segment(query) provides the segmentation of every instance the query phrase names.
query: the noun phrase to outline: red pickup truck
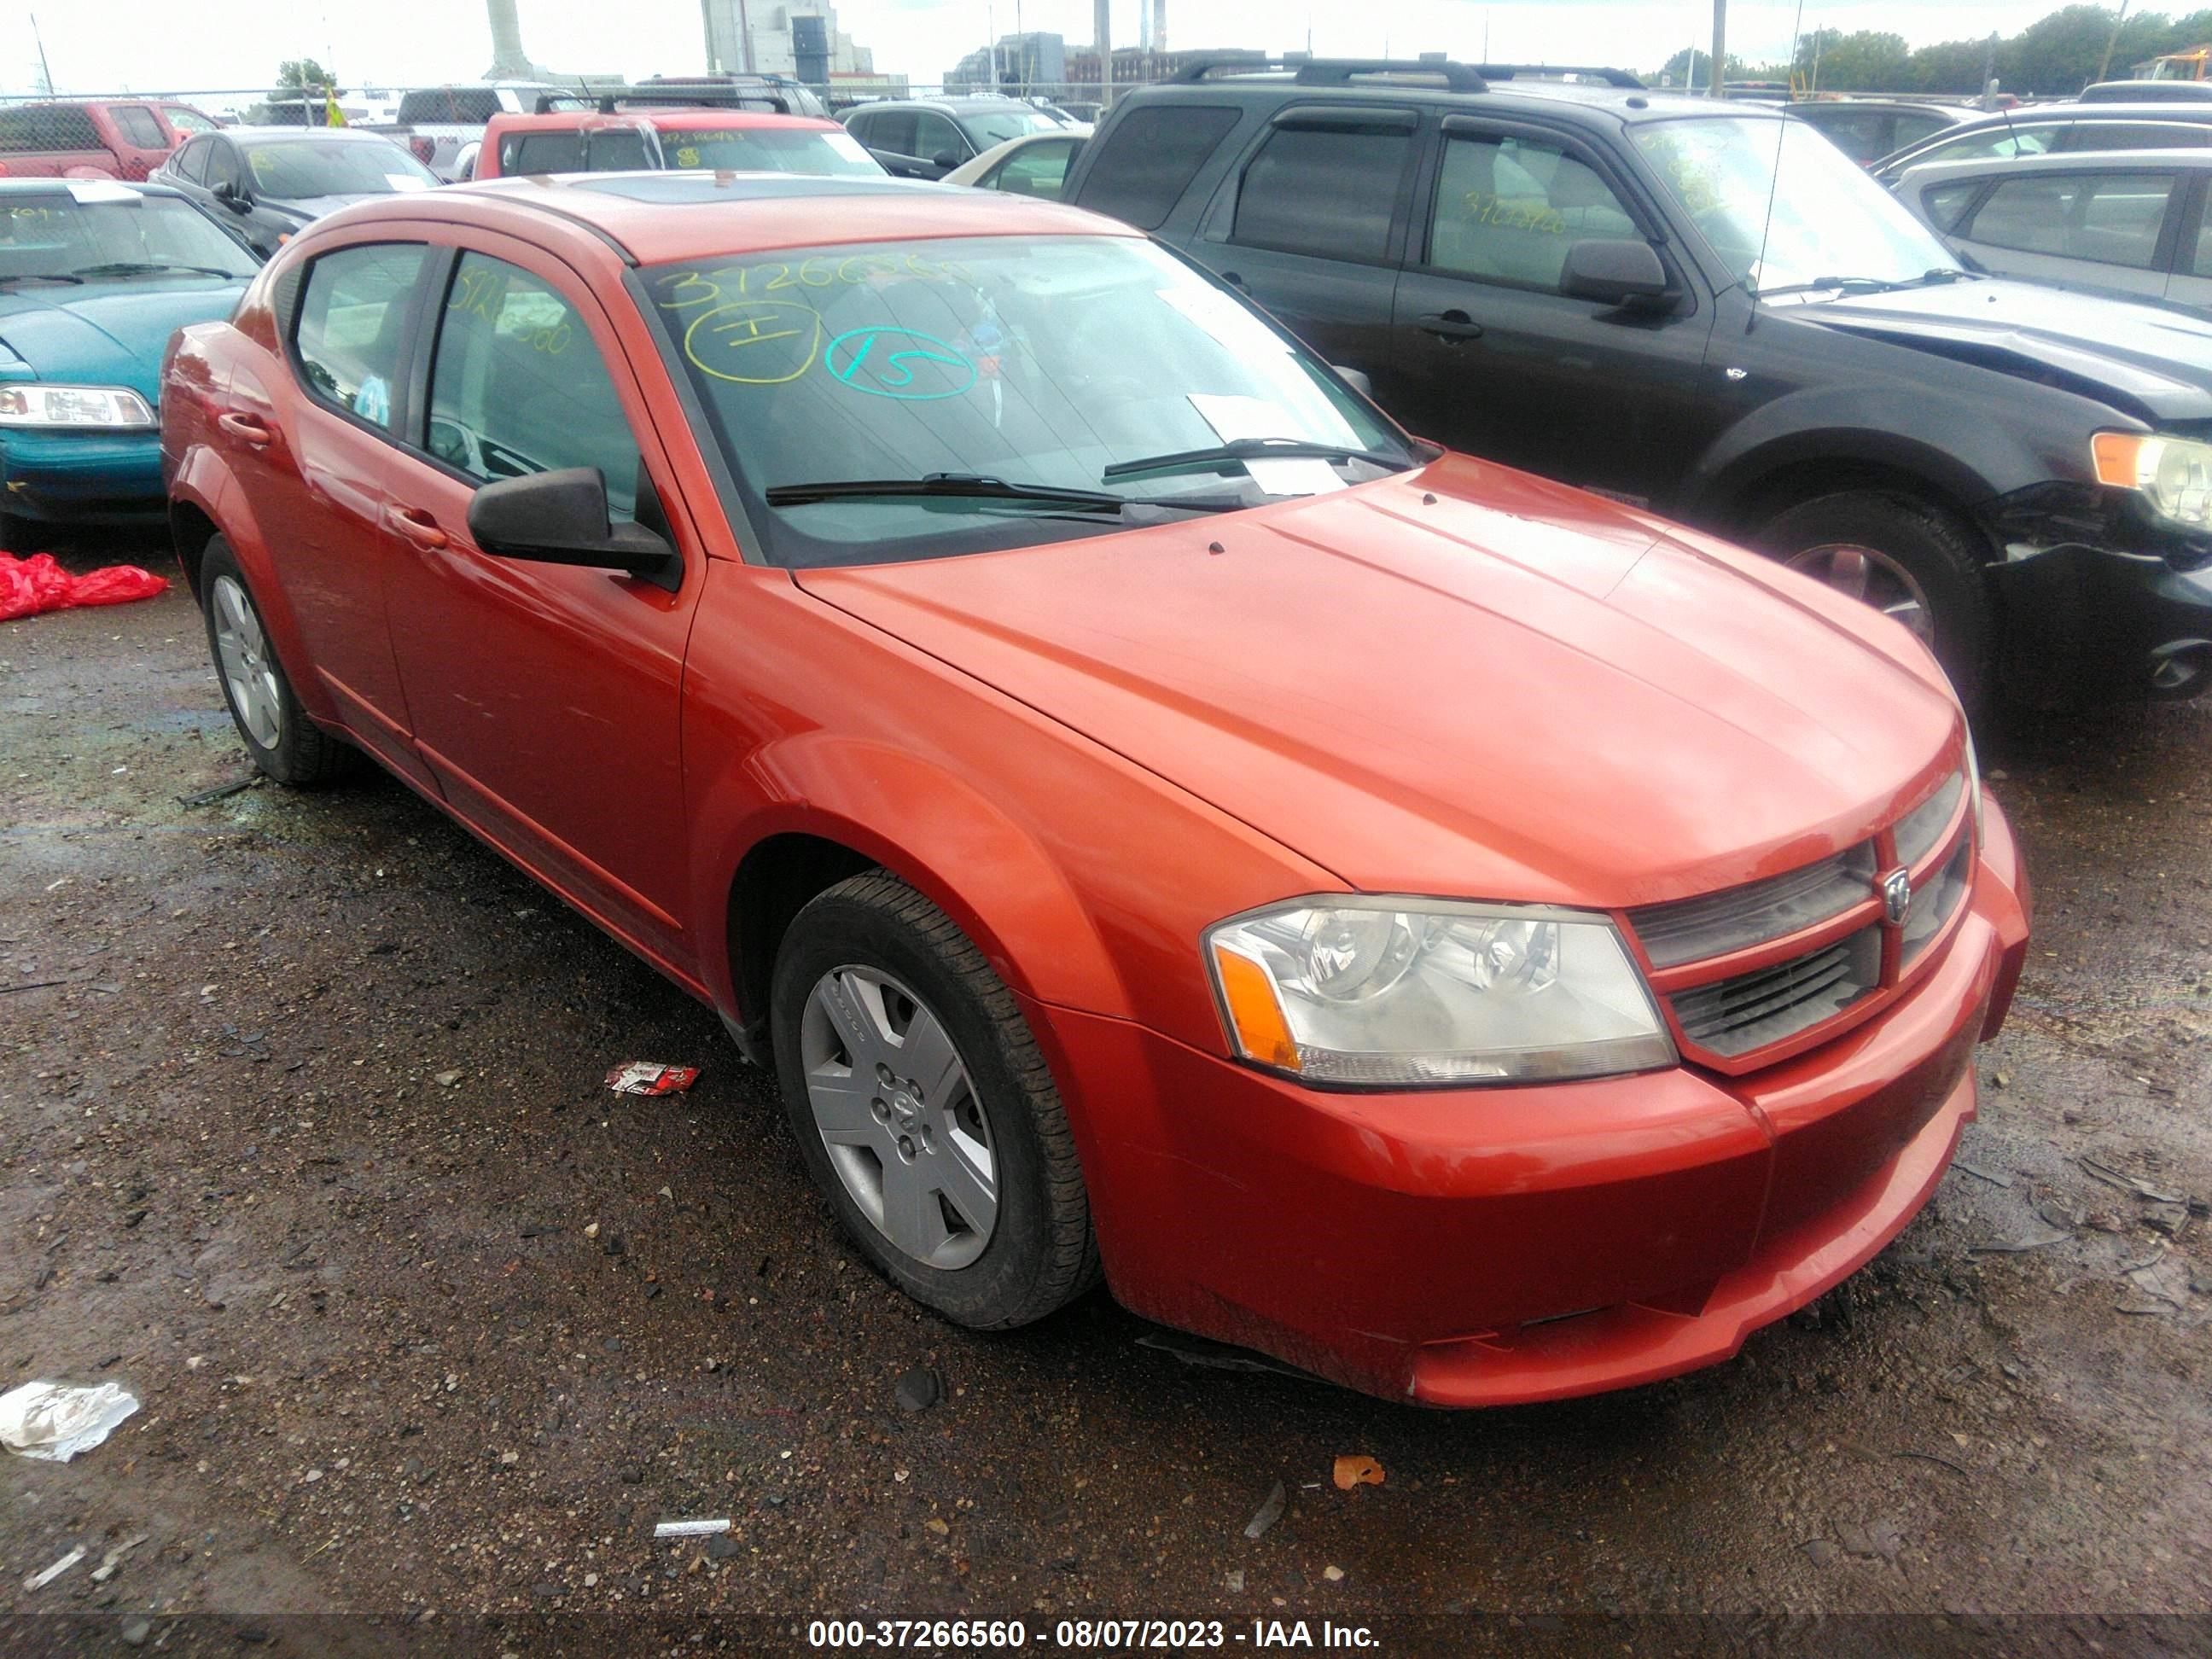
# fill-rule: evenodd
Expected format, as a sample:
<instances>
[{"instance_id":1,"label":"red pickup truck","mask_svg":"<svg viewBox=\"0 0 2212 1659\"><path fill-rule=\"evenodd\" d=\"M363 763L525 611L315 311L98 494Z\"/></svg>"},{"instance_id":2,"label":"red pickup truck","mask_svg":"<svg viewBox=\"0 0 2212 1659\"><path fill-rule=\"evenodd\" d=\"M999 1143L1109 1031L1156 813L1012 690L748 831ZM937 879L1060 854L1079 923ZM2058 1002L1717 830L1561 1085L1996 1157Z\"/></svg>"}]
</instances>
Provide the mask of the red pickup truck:
<instances>
[{"instance_id":1,"label":"red pickup truck","mask_svg":"<svg viewBox=\"0 0 2212 1659\"><path fill-rule=\"evenodd\" d=\"M143 100L38 102L0 109L0 177L104 177L143 181L186 137L217 129L218 124L204 112L185 104Z\"/></svg>"}]
</instances>

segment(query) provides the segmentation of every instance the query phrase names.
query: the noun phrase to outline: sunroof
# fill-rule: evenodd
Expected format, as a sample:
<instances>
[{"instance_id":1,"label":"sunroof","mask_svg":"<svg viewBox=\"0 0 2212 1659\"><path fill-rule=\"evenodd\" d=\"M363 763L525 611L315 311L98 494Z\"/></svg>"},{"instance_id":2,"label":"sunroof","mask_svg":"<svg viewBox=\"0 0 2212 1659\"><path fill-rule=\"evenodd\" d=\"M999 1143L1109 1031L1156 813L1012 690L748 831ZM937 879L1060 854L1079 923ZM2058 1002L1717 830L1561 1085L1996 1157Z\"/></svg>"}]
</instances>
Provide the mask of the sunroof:
<instances>
[{"instance_id":1,"label":"sunroof","mask_svg":"<svg viewBox=\"0 0 2212 1659\"><path fill-rule=\"evenodd\" d=\"M835 179L816 175L730 173L669 172L601 175L574 182L573 188L609 194L654 205L706 204L740 200L831 196L866 196L938 190L938 186L886 178L880 179Z\"/></svg>"}]
</instances>

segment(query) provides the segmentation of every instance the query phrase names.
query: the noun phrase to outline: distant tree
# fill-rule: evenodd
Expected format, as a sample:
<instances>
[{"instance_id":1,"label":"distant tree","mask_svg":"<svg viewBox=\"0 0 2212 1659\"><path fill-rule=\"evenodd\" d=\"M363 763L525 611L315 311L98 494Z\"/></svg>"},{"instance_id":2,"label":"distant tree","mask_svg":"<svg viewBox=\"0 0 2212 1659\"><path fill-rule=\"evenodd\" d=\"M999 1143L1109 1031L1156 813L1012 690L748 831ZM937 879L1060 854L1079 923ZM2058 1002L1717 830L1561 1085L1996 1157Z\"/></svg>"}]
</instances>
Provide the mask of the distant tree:
<instances>
[{"instance_id":1,"label":"distant tree","mask_svg":"<svg viewBox=\"0 0 2212 1659\"><path fill-rule=\"evenodd\" d=\"M1863 31L1847 34L1837 30L1819 30L1800 40L1795 66L1801 80L1811 80L1817 63L1819 87L1826 89L1865 91L1900 91L1912 88L1912 52L1903 37L1892 33Z\"/></svg>"},{"instance_id":2,"label":"distant tree","mask_svg":"<svg viewBox=\"0 0 2212 1659\"><path fill-rule=\"evenodd\" d=\"M1711 60L1710 52L1686 48L1671 57L1656 74L1664 84L1679 88L1693 86L1701 92L1710 85ZM1731 53L1727 59L1727 77L1732 80L1747 79L1747 66L1741 58Z\"/></svg>"},{"instance_id":3,"label":"distant tree","mask_svg":"<svg viewBox=\"0 0 2212 1659\"><path fill-rule=\"evenodd\" d=\"M276 85L286 89L306 88L319 89L332 83L332 78L316 59L309 58L283 60L280 64Z\"/></svg>"}]
</instances>

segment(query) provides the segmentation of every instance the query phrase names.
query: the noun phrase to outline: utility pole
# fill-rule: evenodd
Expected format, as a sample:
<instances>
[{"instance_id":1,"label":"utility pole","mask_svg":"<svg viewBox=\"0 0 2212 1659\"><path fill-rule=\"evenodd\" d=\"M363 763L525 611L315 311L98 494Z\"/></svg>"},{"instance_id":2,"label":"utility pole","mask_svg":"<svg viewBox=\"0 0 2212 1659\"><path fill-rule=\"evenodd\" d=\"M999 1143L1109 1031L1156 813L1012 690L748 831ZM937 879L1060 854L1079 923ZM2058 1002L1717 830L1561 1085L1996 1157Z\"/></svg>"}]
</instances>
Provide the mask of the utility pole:
<instances>
[{"instance_id":1,"label":"utility pole","mask_svg":"<svg viewBox=\"0 0 2212 1659\"><path fill-rule=\"evenodd\" d=\"M2122 0L2095 78L2100 82L2107 77L2111 62L2121 30L2124 26L2130 0Z\"/></svg>"},{"instance_id":2,"label":"utility pole","mask_svg":"<svg viewBox=\"0 0 2212 1659\"><path fill-rule=\"evenodd\" d=\"M1114 79L1110 34L1110 0L1094 0L1094 30L1100 70L1102 112L1110 103Z\"/></svg>"},{"instance_id":3,"label":"utility pole","mask_svg":"<svg viewBox=\"0 0 2212 1659\"><path fill-rule=\"evenodd\" d=\"M1714 0L1710 95L1718 99L1725 96L1726 27L1727 0Z\"/></svg>"},{"instance_id":4,"label":"utility pole","mask_svg":"<svg viewBox=\"0 0 2212 1659\"><path fill-rule=\"evenodd\" d=\"M55 89L42 36L38 26L34 14L27 14L29 18L39 54L43 95L52 97Z\"/></svg>"}]
</instances>

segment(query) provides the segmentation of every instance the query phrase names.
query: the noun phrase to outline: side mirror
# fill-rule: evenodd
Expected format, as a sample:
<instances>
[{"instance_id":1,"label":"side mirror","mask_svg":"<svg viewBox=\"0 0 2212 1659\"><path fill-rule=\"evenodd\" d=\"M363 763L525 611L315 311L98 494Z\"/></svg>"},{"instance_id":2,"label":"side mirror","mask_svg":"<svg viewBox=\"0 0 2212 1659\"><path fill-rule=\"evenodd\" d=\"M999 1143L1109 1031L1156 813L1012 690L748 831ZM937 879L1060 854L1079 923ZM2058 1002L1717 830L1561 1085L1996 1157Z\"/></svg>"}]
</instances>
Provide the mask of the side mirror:
<instances>
[{"instance_id":1,"label":"side mirror","mask_svg":"<svg viewBox=\"0 0 2212 1659\"><path fill-rule=\"evenodd\" d=\"M604 479L597 468L569 468L507 479L482 486L472 497L466 519L471 536L482 550L501 557L576 566L618 569L672 592L681 582L681 561L666 540L633 521L611 525Z\"/></svg>"},{"instance_id":2,"label":"side mirror","mask_svg":"<svg viewBox=\"0 0 2212 1659\"><path fill-rule=\"evenodd\" d=\"M1370 378L1364 371L1341 364L1331 365L1336 374L1359 393L1371 401L1374 395Z\"/></svg>"},{"instance_id":3,"label":"side mirror","mask_svg":"<svg viewBox=\"0 0 2212 1659\"><path fill-rule=\"evenodd\" d=\"M963 158L951 149L939 150L930 158L930 165L942 172L949 173L963 164Z\"/></svg>"},{"instance_id":4,"label":"side mirror","mask_svg":"<svg viewBox=\"0 0 2212 1659\"><path fill-rule=\"evenodd\" d=\"M251 203L239 186L227 180L216 182L210 191L215 200L234 211L243 214L250 210Z\"/></svg>"},{"instance_id":5,"label":"side mirror","mask_svg":"<svg viewBox=\"0 0 2212 1659\"><path fill-rule=\"evenodd\" d=\"M1620 239L1577 240L1568 248L1560 278L1561 291L1567 295L1615 307L1664 298L1669 290L1666 270L1656 252L1643 240Z\"/></svg>"}]
</instances>

